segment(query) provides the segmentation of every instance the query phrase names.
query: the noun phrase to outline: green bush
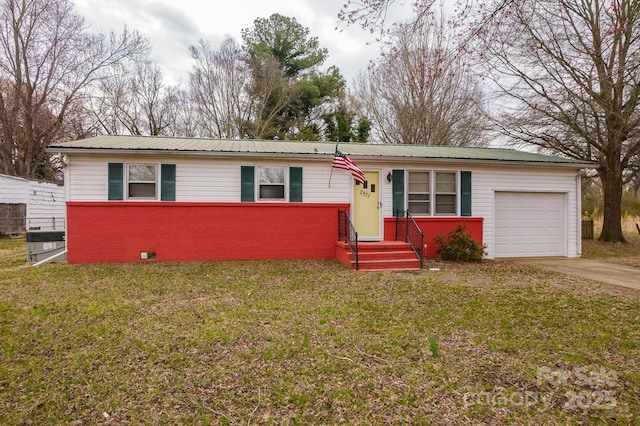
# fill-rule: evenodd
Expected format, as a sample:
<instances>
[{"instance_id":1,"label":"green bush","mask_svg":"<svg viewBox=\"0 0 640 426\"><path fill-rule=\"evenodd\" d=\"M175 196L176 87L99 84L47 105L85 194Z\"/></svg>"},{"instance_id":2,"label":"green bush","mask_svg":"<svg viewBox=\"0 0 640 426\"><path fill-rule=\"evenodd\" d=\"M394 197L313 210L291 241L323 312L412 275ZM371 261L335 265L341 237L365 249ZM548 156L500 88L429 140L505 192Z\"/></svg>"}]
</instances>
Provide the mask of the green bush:
<instances>
[{"instance_id":1,"label":"green bush","mask_svg":"<svg viewBox=\"0 0 640 426\"><path fill-rule=\"evenodd\" d=\"M435 242L439 244L439 247L436 251L440 259L444 260L465 261L481 261L486 249L486 245L481 245L471 237L471 234L467 231L466 224L459 225L453 230L446 237L441 234L435 237Z\"/></svg>"}]
</instances>

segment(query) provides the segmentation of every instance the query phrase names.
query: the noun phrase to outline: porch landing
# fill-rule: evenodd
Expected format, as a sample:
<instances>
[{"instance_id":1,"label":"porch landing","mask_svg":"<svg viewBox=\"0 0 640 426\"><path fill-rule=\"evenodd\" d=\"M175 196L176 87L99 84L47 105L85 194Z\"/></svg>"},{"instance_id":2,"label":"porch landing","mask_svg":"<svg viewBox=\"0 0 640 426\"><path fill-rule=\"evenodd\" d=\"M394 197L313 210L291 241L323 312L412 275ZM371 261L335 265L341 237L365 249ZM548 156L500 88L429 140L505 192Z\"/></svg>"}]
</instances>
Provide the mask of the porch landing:
<instances>
[{"instance_id":1,"label":"porch landing","mask_svg":"<svg viewBox=\"0 0 640 426\"><path fill-rule=\"evenodd\" d=\"M360 270L377 271L395 271L420 270L420 261L409 244L401 241L392 241L366 242L358 241L358 267ZM350 250L349 245L341 241L336 241L336 259L342 263L356 270L356 263Z\"/></svg>"}]
</instances>

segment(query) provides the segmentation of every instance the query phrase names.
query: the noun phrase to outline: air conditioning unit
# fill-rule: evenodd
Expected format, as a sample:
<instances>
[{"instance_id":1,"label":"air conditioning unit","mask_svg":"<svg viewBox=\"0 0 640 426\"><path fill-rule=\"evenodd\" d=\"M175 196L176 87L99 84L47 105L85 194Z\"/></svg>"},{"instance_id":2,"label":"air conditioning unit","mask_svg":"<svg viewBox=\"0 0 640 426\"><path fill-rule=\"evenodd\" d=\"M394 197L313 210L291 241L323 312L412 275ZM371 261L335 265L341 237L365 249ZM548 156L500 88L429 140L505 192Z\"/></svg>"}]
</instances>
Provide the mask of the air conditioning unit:
<instances>
[{"instance_id":1,"label":"air conditioning unit","mask_svg":"<svg viewBox=\"0 0 640 426\"><path fill-rule=\"evenodd\" d=\"M51 258L51 261L62 262L66 262L66 253L62 254L66 250L65 231L29 231L26 233L27 253L27 261L31 263L36 263Z\"/></svg>"}]
</instances>

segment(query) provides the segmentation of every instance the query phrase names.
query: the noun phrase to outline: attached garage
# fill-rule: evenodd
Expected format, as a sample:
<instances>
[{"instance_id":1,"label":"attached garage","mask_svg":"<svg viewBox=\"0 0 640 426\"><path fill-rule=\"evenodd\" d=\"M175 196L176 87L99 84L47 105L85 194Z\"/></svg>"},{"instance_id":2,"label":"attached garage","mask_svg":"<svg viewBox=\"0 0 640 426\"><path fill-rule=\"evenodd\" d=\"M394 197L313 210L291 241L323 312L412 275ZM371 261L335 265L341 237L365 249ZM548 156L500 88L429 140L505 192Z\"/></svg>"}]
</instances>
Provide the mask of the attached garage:
<instances>
[{"instance_id":1,"label":"attached garage","mask_svg":"<svg viewBox=\"0 0 640 426\"><path fill-rule=\"evenodd\" d=\"M567 256L566 228L567 214L567 193L538 192L495 192L495 257L518 257Z\"/></svg>"}]
</instances>

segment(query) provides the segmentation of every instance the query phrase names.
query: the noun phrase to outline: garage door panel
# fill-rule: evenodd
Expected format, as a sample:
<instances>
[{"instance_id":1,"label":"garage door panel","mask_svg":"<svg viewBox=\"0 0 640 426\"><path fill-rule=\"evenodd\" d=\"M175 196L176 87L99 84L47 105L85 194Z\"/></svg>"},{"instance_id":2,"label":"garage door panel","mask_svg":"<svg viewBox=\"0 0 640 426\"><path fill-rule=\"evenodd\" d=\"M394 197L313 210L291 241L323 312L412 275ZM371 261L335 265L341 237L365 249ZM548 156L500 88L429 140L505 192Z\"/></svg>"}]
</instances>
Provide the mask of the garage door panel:
<instances>
[{"instance_id":1,"label":"garage door panel","mask_svg":"<svg viewBox=\"0 0 640 426\"><path fill-rule=\"evenodd\" d=\"M495 257L565 256L565 219L566 215L565 194L558 193L495 192Z\"/></svg>"}]
</instances>

